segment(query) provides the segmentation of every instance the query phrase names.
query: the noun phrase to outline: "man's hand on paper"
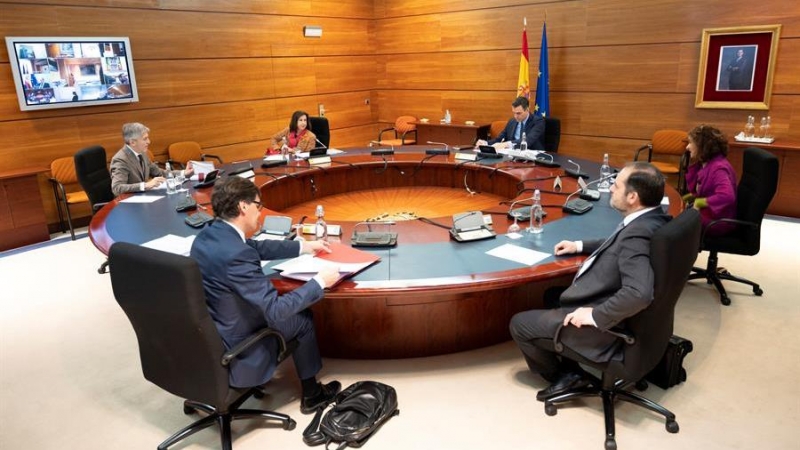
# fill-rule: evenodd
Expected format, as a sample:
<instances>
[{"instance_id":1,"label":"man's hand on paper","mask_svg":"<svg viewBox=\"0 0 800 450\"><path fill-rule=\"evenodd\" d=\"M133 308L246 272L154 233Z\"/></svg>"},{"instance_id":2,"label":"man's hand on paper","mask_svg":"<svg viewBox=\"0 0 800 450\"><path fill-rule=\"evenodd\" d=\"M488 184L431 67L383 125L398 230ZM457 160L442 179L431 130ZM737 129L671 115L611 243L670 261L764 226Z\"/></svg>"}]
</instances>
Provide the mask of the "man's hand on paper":
<instances>
[{"instance_id":1,"label":"man's hand on paper","mask_svg":"<svg viewBox=\"0 0 800 450\"><path fill-rule=\"evenodd\" d=\"M303 253L308 254L314 254L322 251L327 253L331 253L332 251L328 242L324 241L304 241L303 244Z\"/></svg>"},{"instance_id":2,"label":"man's hand on paper","mask_svg":"<svg viewBox=\"0 0 800 450\"><path fill-rule=\"evenodd\" d=\"M339 271L339 265L327 265L320 270L317 275L319 277L324 281L326 288L331 286L340 278Z\"/></svg>"}]
</instances>

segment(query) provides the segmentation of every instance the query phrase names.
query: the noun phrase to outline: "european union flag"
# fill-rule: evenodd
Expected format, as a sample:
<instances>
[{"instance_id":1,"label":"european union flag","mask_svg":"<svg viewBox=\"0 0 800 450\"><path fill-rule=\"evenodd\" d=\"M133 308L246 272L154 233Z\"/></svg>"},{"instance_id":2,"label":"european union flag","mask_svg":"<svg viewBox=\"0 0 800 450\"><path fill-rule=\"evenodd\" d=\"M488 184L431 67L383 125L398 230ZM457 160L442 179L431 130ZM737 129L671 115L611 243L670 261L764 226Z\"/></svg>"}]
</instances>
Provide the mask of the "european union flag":
<instances>
[{"instance_id":1,"label":"european union flag","mask_svg":"<svg viewBox=\"0 0 800 450\"><path fill-rule=\"evenodd\" d=\"M534 114L543 117L548 117L550 113L549 100L549 79L548 56L546 30L546 21L543 26L539 64L535 102L534 110Z\"/></svg>"}]
</instances>

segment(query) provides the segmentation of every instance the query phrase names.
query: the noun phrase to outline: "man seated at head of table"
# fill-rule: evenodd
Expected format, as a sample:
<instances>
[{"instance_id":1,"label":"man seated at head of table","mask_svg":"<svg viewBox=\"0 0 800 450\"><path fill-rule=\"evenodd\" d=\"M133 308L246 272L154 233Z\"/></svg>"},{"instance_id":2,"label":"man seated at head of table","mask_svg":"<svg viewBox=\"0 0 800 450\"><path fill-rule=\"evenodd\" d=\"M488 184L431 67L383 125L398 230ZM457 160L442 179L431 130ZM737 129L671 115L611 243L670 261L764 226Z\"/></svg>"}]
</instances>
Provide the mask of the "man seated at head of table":
<instances>
[{"instance_id":1,"label":"man seated at head of table","mask_svg":"<svg viewBox=\"0 0 800 450\"><path fill-rule=\"evenodd\" d=\"M150 145L149 128L140 123L125 123L122 128L124 145L113 157L110 165L111 185L113 194L117 196L123 193L144 191L154 189L161 185L170 171L160 169L155 162L151 161L147 151ZM188 178L194 173L191 160L183 171L171 171L174 176L181 173Z\"/></svg>"},{"instance_id":2,"label":"man seated at head of table","mask_svg":"<svg viewBox=\"0 0 800 450\"><path fill-rule=\"evenodd\" d=\"M514 147L519 148L524 133L527 144L527 148L531 150L544 150L544 143L545 123L544 118L530 113L528 99L524 97L518 97L512 103L512 112L513 116L508 122L504 130L497 136L489 140L478 140L475 146L484 145L491 145L497 148L509 148Z\"/></svg>"}]
</instances>

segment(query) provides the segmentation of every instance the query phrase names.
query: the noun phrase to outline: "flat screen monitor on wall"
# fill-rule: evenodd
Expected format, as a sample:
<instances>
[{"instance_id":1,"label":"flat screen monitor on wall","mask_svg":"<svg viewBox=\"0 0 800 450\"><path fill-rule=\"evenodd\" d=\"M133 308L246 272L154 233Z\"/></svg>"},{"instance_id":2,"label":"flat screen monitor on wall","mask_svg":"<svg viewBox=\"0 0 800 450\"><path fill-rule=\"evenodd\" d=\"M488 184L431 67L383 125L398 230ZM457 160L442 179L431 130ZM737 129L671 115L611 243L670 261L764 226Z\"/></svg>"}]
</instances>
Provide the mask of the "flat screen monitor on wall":
<instances>
[{"instance_id":1,"label":"flat screen monitor on wall","mask_svg":"<svg viewBox=\"0 0 800 450\"><path fill-rule=\"evenodd\" d=\"M138 98L129 39L125 37L5 37L20 108L24 111L137 102Z\"/></svg>"}]
</instances>

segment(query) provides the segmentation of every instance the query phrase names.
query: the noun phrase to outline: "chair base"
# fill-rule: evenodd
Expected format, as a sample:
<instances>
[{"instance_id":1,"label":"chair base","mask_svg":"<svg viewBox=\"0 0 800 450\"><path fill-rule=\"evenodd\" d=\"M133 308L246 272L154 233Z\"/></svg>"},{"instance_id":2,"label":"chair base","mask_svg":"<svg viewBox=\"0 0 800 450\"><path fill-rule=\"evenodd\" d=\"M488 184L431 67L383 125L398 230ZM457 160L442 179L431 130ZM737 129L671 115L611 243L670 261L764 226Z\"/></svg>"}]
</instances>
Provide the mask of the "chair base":
<instances>
[{"instance_id":1,"label":"chair base","mask_svg":"<svg viewBox=\"0 0 800 450\"><path fill-rule=\"evenodd\" d=\"M557 415L557 405L568 402L573 399L585 397L601 397L603 402L605 425L605 450L616 450L614 406L617 400L625 401L647 409L665 417L665 429L670 433L679 433L679 426L673 413L660 405L638 394L625 390L631 383L620 380L612 383L608 381L605 377L601 380L591 376L592 384L545 400L545 413L550 416ZM636 383L637 387L646 388L646 383Z\"/></svg>"},{"instance_id":2,"label":"chair base","mask_svg":"<svg viewBox=\"0 0 800 450\"><path fill-rule=\"evenodd\" d=\"M720 295L720 302L724 305L730 305L731 301L722 283L722 279L750 285L753 289L753 293L757 296L763 295L763 291L759 284L743 278L732 275L726 270L718 268L718 258L716 252L711 252L708 259L707 267L704 269L696 267L692 267L692 273L688 276L688 281L699 279L705 279L708 284L713 284Z\"/></svg>"},{"instance_id":3,"label":"chair base","mask_svg":"<svg viewBox=\"0 0 800 450\"><path fill-rule=\"evenodd\" d=\"M178 442L216 423L219 427L222 447L223 450L232 450L231 424L232 420L253 419L260 419L277 420L281 422L284 430L292 430L296 427L296 423L290 416L270 411L250 409L239 409L240 405L255 392L251 391L232 404L227 412L218 412L213 406L206 404L189 400L184 401L184 414L190 414L199 410L209 415L194 422L175 433L160 444L157 450L164 450Z\"/></svg>"}]
</instances>

